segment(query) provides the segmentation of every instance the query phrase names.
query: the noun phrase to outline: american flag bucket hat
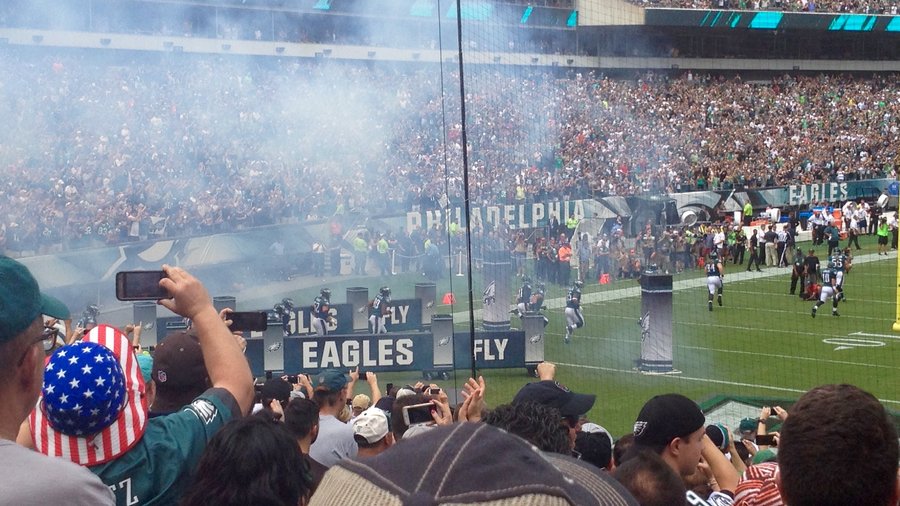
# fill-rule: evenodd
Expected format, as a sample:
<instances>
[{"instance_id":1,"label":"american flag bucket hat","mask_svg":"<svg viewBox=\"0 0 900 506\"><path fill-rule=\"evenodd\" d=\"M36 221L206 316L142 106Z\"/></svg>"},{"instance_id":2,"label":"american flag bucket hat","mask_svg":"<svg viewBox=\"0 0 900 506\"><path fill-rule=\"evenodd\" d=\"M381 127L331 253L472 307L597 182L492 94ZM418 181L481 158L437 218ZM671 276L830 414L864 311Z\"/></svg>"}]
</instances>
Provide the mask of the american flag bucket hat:
<instances>
[{"instance_id":1,"label":"american flag bucket hat","mask_svg":"<svg viewBox=\"0 0 900 506\"><path fill-rule=\"evenodd\" d=\"M138 361L126 336L115 328L107 325L99 325L90 331L82 341L59 349L50 357L45 371L42 393L29 421L35 448L46 455L60 457L85 466L93 466L113 460L130 450L143 436L147 421L145 386Z\"/></svg>"}]
</instances>

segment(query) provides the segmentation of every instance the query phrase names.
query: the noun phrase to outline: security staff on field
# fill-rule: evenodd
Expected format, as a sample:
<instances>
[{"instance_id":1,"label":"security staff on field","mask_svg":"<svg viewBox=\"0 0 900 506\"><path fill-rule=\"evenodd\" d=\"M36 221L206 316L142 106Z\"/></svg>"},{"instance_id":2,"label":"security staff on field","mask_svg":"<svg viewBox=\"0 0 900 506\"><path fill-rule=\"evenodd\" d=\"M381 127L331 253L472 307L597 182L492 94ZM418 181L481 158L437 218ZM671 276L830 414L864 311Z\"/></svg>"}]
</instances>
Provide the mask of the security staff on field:
<instances>
[{"instance_id":1,"label":"security staff on field","mask_svg":"<svg viewBox=\"0 0 900 506\"><path fill-rule=\"evenodd\" d=\"M795 295L798 282L799 280L800 293L799 295L802 299L805 292L805 279L806 275L805 270L805 265L806 257L800 247L797 247L794 257L792 268L790 291L790 295Z\"/></svg>"},{"instance_id":2,"label":"security staff on field","mask_svg":"<svg viewBox=\"0 0 900 506\"><path fill-rule=\"evenodd\" d=\"M817 284L819 280L820 259L815 254L815 250L810 249L804 260L804 274L805 272L807 286L813 284Z\"/></svg>"},{"instance_id":3,"label":"security staff on field","mask_svg":"<svg viewBox=\"0 0 900 506\"><path fill-rule=\"evenodd\" d=\"M732 256L734 264L743 265L746 250L747 238L742 227L736 227L734 242L734 251Z\"/></svg>"},{"instance_id":4,"label":"security staff on field","mask_svg":"<svg viewBox=\"0 0 900 506\"><path fill-rule=\"evenodd\" d=\"M577 226L579 222L578 218L573 215L566 219L566 224L568 241L570 242L574 235Z\"/></svg>"},{"instance_id":5,"label":"security staff on field","mask_svg":"<svg viewBox=\"0 0 900 506\"><path fill-rule=\"evenodd\" d=\"M752 203L748 200L744 205L742 210L743 216L743 222L744 226L750 226L753 216L753 208Z\"/></svg>"}]
</instances>

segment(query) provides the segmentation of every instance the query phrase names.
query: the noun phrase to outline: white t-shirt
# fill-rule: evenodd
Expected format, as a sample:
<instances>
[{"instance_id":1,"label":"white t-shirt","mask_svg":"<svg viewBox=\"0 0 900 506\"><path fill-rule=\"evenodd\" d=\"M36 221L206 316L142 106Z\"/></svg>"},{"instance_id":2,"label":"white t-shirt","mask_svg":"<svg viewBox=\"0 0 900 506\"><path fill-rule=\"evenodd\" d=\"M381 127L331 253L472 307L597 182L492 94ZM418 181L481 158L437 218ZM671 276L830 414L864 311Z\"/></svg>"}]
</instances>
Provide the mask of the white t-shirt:
<instances>
[{"instance_id":1,"label":"white t-shirt","mask_svg":"<svg viewBox=\"0 0 900 506\"><path fill-rule=\"evenodd\" d=\"M715 234L714 239L714 243L717 248L721 248L724 245L725 241L725 233L720 231Z\"/></svg>"}]
</instances>

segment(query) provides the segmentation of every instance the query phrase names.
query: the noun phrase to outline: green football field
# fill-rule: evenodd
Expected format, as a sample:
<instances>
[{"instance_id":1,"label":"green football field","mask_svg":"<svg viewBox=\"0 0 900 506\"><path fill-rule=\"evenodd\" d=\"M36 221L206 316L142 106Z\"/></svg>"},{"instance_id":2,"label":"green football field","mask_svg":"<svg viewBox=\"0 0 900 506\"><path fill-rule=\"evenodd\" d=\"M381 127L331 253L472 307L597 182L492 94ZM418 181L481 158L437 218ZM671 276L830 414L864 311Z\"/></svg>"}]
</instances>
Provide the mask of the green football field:
<instances>
[{"instance_id":1,"label":"green football field","mask_svg":"<svg viewBox=\"0 0 900 506\"><path fill-rule=\"evenodd\" d=\"M597 393L597 401L588 418L608 428L616 436L628 432L643 402L658 393L679 392L701 403L710 399L739 398L753 405L788 404L814 385L847 381L871 392L893 411L900 411L900 336L890 329L896 318L896 255L878 256L871 241L863 241L864 249L855 253L855 265L843 283L847 300L839 305L840 317L831 317L831 301L822 306L814 320L809 313L813 303L789 295L790 268L763 268L763 273L747 273L742 266L727 265L723 306L708 312L705 278L697 271L676 275L673 297L674 374L646 375L635 370L635 360L640 357L640 293L637 281L625 280L605 285L586 283L583 308L585 327L577 330L571 344L564 344L563 287L548 287L545 357L558 365L557 379L575 392ZM523 383L530 381L522 369L478 371L487 378L489 405L508 402ZM467 329L466 290L459 290L461 278L455 278L457 303L440 311L454 312L456 324ZM407 383L419 379L415 374L380 374L381 382ZM437 382L451 390L467 378L471 371L459 371L447 381ZM825 248L817 248L821 260L825 257ZM476 279L476 300L481 291Z\"/></svg>"},{"instance_id":2,"label":"green football field","mask_svg":"<svg viewBox=\"0 0 900 506\"><path fill-rule=\"evenodd\" d=\"M755 415L760 405L787 405L812 386L845 381L859 386L876 395L892 412L900 412L900 334L890 330L896 318L897 252L878 257L872 237L863 237L861 251L854 251L854 266L844 282L846 300L839 305L840 317L831 316L831 301L822 306L814 320L809 313L813 303L789 295L790 268L763 268L763 273L745 272L745 266L726 265L724 305L708 312L705 278L698 269L674 276L673 313L674 374L646 375L635 370L635 360L640 357L640 288L635 280L619 280L604 286L591 281L585 284L583 301L584 327L577 330L571 344L564 344L564 286L547 286L546 314L550 320L545 336L545 359L558 364L557 380L576 392L595 393L598 399L588 418L608 428L616 437L628 432L643 403L654 394L680 392L707 407L721 400L736 399L743 403L728 421ZM531 380L523 368L478 370L487 380L489 406L509 402L522 385ZM453 291L457 303L436 307L436 313L452 313L458 329L468 330L468 277L452 275L438 281L438 297ZM368 285L390 283L396 297L412 296L412 285L423 280L413 273L369 280ZM418 371L379 374L380 383L411 384L423 378ZM471 370L460 370L438 384L454 393L471 374ZM472 272L476 319L480 325L481 272ZM327 281L336 294L346 286L360 285L360 279L334 278ZM299 300L312 299L318 287L285 293ZM826 248L817 246L817 253L824 267ZM356 393L367 391L361 384ZM512 281L513 291L520 281ZM519 319L511 318L515 328ZM801 244L805 251L811 244Z\"/></svg>"},{"instance_id":3,"label":"green football field","mask_svg":"<svg viewBox=\"0 0 900 506\"><path fill-rule=\"evenodd\" d=\"M560 379L574 390L598 393L598 402L590 416L605 424L617 435L628 430L643 402L652 395L670 391L680 392L700 402L715 396L761 398L765 404L794 399L814 385L839 382L853 383L875 394L890 410L900 410L900 336L890 330L895 318L896 257L861 256L844 283L847 301L839 306L840 317L830 316L830 302L823 306L814 320L809 313L813 304L789 295L790 269L768 268L762 273L746 273L730 267L725 279L724 306L709 312L706 306L707 290L703 279L676 284L673 299L674 365L679 375L643 375L634 371L634 360L640 355L639 296L599 301L584 307L586 326L569 346L562 343L558 317L552 326L546 357L560 365Z\"/></svg>"}]
</instances>

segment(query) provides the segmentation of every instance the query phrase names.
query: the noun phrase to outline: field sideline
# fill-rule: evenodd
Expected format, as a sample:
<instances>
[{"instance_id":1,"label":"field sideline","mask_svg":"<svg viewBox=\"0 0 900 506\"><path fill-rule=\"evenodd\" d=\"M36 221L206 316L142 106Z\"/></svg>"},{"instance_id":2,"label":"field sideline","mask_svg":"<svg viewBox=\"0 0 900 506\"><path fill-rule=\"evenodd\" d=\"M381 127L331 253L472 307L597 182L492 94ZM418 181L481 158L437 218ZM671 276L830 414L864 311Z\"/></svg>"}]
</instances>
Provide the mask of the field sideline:
<instances>
[{"instance_id":1,"label":"field sideline","mask_svg":"<svg viewBox=\"0 0 900 506\"><path fill-rule=\"evenodd\" d=\"M891 411L900 412L900 339L890 329L896 317L896 251L886 257L875 254L874 238L865 237L844 286L848 301L840 304L840 318L830 316L830 303L822 307L817 318L810 318L811 303L789 295L790 268L763 268L763 273L745 272L746 266L726 265L724 306L707 311L705 277L697 270L675 275L673 299L674 364L679 375L647 375L636 372L634 361L640 356L640 288L634 280L617 281L608 285L586 282L583 310L587 326L577 330L571 345L562 343L565 288L548 284L546 307L550 322L546 330L545 358L558 364L557 379L574 391L596 393L599 399L589 416L618 436L629 431L641 404L655 394L676 391L700 402L721 396L759 399L758 403L788 403L815 385L847 381L874 393ZM246 290L240 298L251 307L268 306L275 297L290 296L299 301L310 301L324 281L337 293L350 286L375 286L389 283L397 297L410 296L414 284L423 280L420 274L406 273L388 277L345 277L322 280L305 279ZM507 403L528 379L523 369L478 370L488 381L488 405ZM451 313L459 330L469 330L467 278L450 274L437 282L438 297L453 291L457 302L436 307L436 313ZM380 383L410 384L421 379L421 371L379 373ZM460 369L447 380L438 382L456 399L456 391L472 372ZM475 321L480 323L482 272L472 272ZM818 248L821 260L825 263L823 246ZM518 290L518 280L509 287ZM367 391L361 384L356 393Z\"/></svg>"}]
</instances>

